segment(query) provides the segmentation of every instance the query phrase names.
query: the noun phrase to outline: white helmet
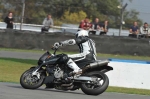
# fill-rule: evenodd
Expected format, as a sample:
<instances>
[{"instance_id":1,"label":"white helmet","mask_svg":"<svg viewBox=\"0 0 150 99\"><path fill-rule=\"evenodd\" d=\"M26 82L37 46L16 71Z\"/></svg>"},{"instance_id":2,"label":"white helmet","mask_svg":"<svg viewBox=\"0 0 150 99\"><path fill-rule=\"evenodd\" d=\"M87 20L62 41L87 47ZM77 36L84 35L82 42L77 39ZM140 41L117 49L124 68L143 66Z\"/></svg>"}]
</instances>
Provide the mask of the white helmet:
<instances>
[{"instance_id":1,"label":"white helmet","mask_svg":"<svg viewBox=\"0 0 150 99\"><path fill-rule=\"evenodd\" d=\"M85 30L82 30L78 31L76 35L78 36L76 37L83 36L89 36L88 33L89 32Z\"/></svg>"}]
</instances>

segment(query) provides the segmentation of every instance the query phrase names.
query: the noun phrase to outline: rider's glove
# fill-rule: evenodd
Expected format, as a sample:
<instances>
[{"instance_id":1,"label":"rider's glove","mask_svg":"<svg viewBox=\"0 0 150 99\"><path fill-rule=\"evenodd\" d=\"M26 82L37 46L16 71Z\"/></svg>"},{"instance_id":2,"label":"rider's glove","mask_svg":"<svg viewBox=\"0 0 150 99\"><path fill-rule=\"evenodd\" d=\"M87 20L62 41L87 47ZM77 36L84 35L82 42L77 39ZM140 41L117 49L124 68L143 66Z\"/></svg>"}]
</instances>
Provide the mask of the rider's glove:
<instances>
[{"instance_id":1,"label":"rider's glove","mask_svg":"<svg viewBox=\"0 0 150 99\"><path fill-rule=\"evenodd\" d=\"M61 47L63 44L61 42L57 42L53 44L55 45L52 47L56 48Z\"/></svg>"}]
</instances>

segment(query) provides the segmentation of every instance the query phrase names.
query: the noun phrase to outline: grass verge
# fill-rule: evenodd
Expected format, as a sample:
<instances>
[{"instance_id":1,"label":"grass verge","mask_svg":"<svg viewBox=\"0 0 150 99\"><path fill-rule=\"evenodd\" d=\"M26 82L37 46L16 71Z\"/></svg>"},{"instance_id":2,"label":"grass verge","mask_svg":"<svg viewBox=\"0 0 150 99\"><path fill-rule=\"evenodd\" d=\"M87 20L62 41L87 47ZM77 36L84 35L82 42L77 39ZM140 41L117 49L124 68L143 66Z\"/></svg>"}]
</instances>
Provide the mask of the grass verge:
<instances>
[{"instance_id":1,"label":"grass verge","mask_svg":"<svg viewBox=\"0 0 150 99\"><path fill-rule=\"evenodd\" d=\"M31 67L36 65L37 64L37 60L20 59L8 58L0 58L0 81L3 82L8 82L19 83L19 81L20 77L23 72ZM110 87L105 91L110 92L117 92L122 93L135 94L146 95L150 95L150 90L138 89L128 88L114 87Z\"/></svg>"},{"instance_id":2,"label":"grass verge","mask_svg":"<svg viewBox=\"0 0 150 99\"><path fill-rule=\"evenodd\" d=\"M13 82L18 83L21 75L24 71L28 69L32 66L36 65L36 62L38 61L34 60L21 59L5 58L0 58L0 81L3 82Z\"/></svg>"},{"instance_id":3,"label":"grass verge","mask_svg":"<svg viewBox=\"0 0 150 99\"><path fill-rule=\"evenodd\" d=\"M146 95L150 95L150 90L142 89L129 88L117 87L110 87L112 86L108 87L109 88L105 91L110 92L115 92L120 93L133 94Z\"/></svg>"}]
</instances>

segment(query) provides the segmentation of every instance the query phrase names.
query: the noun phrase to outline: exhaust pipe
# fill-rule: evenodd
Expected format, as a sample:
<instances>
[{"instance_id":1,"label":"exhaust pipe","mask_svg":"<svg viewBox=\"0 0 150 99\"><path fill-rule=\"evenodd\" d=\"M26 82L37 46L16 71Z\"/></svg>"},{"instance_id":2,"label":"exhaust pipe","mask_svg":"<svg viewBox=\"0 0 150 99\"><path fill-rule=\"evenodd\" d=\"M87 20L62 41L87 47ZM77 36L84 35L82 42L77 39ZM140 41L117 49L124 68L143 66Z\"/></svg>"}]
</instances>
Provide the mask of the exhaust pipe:
<instances>
[{"instance_id":1,"label":"exhaust pipe","mask_svg":"<svg viewBox=\"0 0 150 99\"><path fill-rule=\"evenodd\" d=\"M109 60L103 60L101 61L97 61L93 63L89 63L91 64L87 66L86 69L90 69L89 68L91 69L96 68L101 66L106 65L109 63Z\"/></svg>"}]
</instances>

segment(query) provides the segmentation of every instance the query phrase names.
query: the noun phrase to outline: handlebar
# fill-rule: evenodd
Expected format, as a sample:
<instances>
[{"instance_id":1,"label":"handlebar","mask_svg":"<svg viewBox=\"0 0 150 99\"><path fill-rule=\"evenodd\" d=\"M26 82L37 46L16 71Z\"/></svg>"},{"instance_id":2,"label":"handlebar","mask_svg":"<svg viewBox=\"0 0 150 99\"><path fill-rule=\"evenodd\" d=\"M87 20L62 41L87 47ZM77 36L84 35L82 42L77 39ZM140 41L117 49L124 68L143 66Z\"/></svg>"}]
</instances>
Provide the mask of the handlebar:
<instances>
[{"instance_id":1,"label":"handlebar","mask_svg":"<svg viewBox=\"0 0 150 99\"><path fill-rule=\"evenodd\" d=\"M54 53L53 54L55 55L59 47L60 46L56 47L52 46L52 48L50 49L54 50Z\"/></svg>"}]
</instances>

